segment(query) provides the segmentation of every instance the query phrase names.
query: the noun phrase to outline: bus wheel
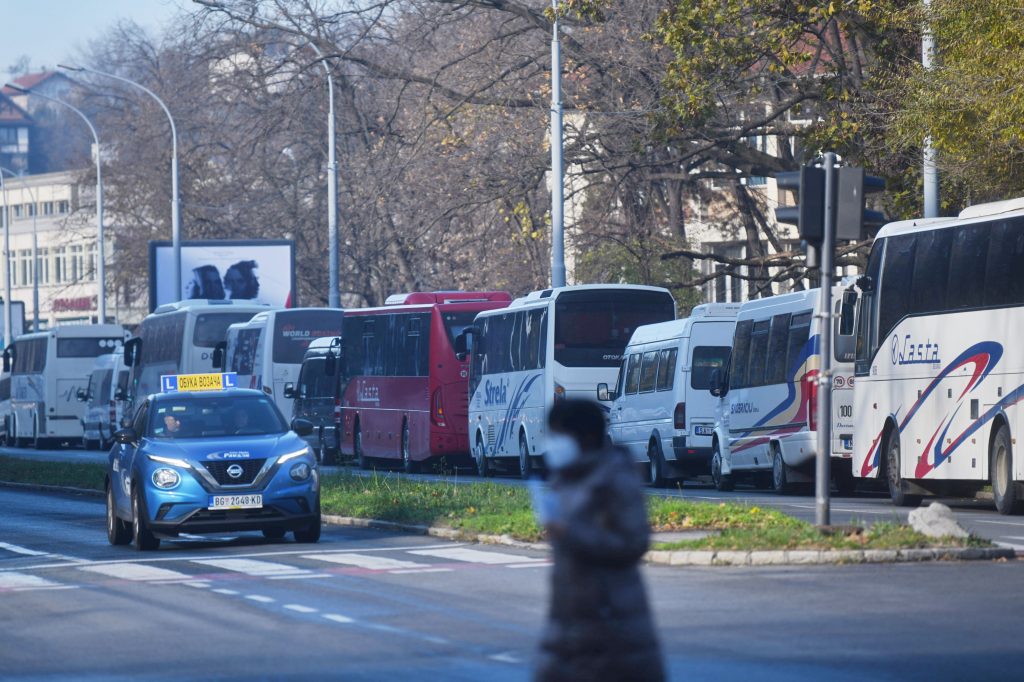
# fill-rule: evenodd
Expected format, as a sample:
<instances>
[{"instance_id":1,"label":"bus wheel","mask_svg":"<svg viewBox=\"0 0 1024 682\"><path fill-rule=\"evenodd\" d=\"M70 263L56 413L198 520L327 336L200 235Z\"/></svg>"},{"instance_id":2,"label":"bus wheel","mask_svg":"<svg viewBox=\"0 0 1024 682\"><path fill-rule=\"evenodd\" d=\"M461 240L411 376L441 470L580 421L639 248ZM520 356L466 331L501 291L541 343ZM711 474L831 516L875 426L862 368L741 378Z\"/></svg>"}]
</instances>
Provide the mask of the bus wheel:
<instances>
[{"instance_id":1,"label":"bus wheel","mask_svg":"<svg viewBox=\"0 0 1024 682\"><path fill-rule=\"evenodd\" d=\"M659 443L652 439L649 445L647 454L649 459L649 482L652 487L659 488L666 487L668 480L665 475L665 464Z\"/></svg>"},{"instance_id":2,"label":"bus wheel","mask_svg":"<svg viewBox=\"0 0 1024 682\"><path fill-rule=\"evenodd\" d=\"M722 491L730 491L734 489L734 481L732 475L726 475L722 473L722 459L719 446L716 440L713 447L711 466L711 473L713 481L717 490Z\"/></svg>"},{"instance_id":3,"label":"bus wheel","mask_svg":"<svg viewBox=\"0 0 1024 682\"><path fill-rule=\"evenodd\" d=\"M1004 515L1019 513L1020 505L1017 488L1013 478L1012 455L1012 448L1009 430L1006 424L1002 424L993 439L990 457L990 475L994 501L997 510Z\"/></svg>"},{"instance_id":4,"label":"bus wheel","mask_svg":"<svg viewBox=\"0 0 1024 682\"><path fill-rule=\"evenodd\" d=\"M478 475L482 478L490 477L491 472L486 455L485 448L482 437L478 433L473 454Z\"/></svg>"},{"instance_id":5,"label":"bus wheel","mask_svg":"<svg viewBox=\"0 0 1024 682\"><path fill-rule=\"evenodd\" d=\"M894 428L889 436L886 446L886 478L891 499L894 505L900 507L911 507L918 506L921 500L920 496L907 494L904 489L901 471L901 451L898 431Z\"/></svg>"},{"instance_id":6,"label":"bus wheel","mask_svg":"<svg viewBox=\"0 0 1024 682\"><path fill-rule=\"evenodd\" d=\"M524 432L520 432L519 443L519 474L522 479L528 479L532 472L532 462L526 437Z\"/></svg>"},{"instance_id":7,"label":"bus wheel","mask_svg":"<svg viewBox=\"0 0 1024 682\"><path fill-rule=\"evenodd\" d=\"M410 474L419 472L419 463L411 459L410 442L410 437L408 421L403 421L400 449L401 458L404 472Z\"/></svg>"},{"instance_id":8,"label":"bus wheel","mask_svg":"<svg viewBox=\"0 0 1024 682\"><path fill-rule=\"evenodd\" d=\"M791 484L788 480L787 471L788 468L783 459L779 447L774 444L771 446L772 482L772 490L778 494L788 494L792 488Z\"/></svg>"},{"instance_id":9,"label":"bus wheel","mask_svg":"<svg viewBox=\"0 0 1024 682\"><path fill-rule=\"evenodd\" d=\"M361 425L357 422L355 426L353 437L353 446L354 454L358 464L361 469L369 469L369 462L363 449L361 430Z\"/></svg>"}]
</instances>

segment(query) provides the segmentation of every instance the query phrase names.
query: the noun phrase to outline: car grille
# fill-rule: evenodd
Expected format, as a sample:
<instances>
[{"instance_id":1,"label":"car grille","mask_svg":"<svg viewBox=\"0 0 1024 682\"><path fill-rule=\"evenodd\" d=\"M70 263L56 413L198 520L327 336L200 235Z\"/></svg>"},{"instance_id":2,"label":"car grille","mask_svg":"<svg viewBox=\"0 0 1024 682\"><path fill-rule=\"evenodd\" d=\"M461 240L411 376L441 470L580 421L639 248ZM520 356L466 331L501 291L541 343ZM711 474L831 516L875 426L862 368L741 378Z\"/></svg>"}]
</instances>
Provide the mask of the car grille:
<instances>
[{"instance_id":1,"label":"car grille","mask_svg":"<svg viewBox=\"0 0 1024 682\"><path fill-rule=\"evenodd\" d=\"M203 465L220 485L250 485L264 465L265 459L248 459L246 460L214 461L205 461ZM242 466L242 475L236 478L228 474L228 469L234 465Z\"/></svg>"}]
</instances>

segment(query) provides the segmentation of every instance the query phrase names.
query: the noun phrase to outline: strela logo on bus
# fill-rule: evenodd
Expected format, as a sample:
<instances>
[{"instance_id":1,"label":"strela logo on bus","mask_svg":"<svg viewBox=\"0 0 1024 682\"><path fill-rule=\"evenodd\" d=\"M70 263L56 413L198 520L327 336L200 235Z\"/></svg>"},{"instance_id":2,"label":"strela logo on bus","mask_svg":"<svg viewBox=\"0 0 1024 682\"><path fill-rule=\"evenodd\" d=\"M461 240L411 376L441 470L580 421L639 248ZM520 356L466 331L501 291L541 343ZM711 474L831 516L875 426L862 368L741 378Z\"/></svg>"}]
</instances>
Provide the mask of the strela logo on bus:
<instances>
[{"instance_id":1,"label":"strela logo on bus","mask_svg":"<svg viewBox=\"0 0 1024 682\"><path fill-rule=\"evenodd\" d=\"M509 380L503 379L494 384L487 380L484 384L484 404L487 405L505 404L507 401L507 391L509 384Z\"/></svg>"}]
</instances>

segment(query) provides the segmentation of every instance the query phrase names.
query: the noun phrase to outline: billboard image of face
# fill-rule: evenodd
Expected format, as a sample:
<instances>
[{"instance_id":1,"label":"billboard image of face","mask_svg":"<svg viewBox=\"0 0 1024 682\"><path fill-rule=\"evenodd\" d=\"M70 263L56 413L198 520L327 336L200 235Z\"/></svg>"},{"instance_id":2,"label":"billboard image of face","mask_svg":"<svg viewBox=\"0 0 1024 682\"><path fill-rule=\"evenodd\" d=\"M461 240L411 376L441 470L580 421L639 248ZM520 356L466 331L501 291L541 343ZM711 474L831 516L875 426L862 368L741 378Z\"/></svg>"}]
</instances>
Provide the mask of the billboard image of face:
<instances>
[{"instance_id":1,"label":"billboard image of face","mask_svg":"<svg viewBox=\"0 0 1024 682\"><path fill-rule=\"evenodd\" d=\"M173 248L169 242L150 242L150 300L151 310L163 304L192 299L229 300L242 300L282 307L294 306L293 242L288 241L229 241L183 242L181 250L181 272L182 292L176 292L173 278L174 258Z\"/></svg>"}]
</instances>

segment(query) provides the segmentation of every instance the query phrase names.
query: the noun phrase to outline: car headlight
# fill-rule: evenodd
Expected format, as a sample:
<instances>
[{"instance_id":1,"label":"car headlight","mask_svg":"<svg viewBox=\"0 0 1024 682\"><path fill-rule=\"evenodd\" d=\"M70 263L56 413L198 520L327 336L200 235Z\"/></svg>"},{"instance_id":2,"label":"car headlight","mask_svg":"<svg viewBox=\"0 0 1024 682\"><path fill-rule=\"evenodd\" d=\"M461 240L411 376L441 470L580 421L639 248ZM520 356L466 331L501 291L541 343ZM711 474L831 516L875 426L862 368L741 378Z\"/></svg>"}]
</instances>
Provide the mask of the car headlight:
<instances>
[{"instance_id":1,"label":"car headlight","mask_svg":"<svg viewBox=\"0 0 1024 682\"><path fill-rule=\"evenodd\" d=\"M284 463L291 460L304 455L312 455L312 450L308 446L301 449L282 455L278 460L280 464Z\"/></svg>"},{"instance_id":2,"label":"car headlight","mask_svg":"<svg viewBox=\"0 0 1024 682\"><path fill-rule=\"evenodd\" d=\"M160 489L171 489L177 487L181 481L179 473L173 469L161 467L155 470L152 475L153 484Z\"/></svg>"},{"instance_id":3,"label":"car headlight","mask_svg":"<svg viewBox=\"0 0 1024 682\"><path fill-rule=\"evenodd\" d=\"M298 462L292 466L289 473L292 479L298 481L303 481L308 479L311 473L311 468L306 462Z\"/></svg>"},{"instance_id":4,"label":"car headlight","mask_svg":"<svg viewBox=\"0 0 1024 682\"><path fill-rule=\"evenodd\" d=\"M160 456L147 453L147 457L152 461L164 464L181 467L186 469L191 468L191 465L185 460L174 458Z\"/></svg>"}]
</instances>

